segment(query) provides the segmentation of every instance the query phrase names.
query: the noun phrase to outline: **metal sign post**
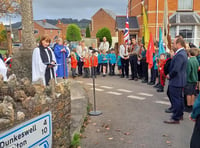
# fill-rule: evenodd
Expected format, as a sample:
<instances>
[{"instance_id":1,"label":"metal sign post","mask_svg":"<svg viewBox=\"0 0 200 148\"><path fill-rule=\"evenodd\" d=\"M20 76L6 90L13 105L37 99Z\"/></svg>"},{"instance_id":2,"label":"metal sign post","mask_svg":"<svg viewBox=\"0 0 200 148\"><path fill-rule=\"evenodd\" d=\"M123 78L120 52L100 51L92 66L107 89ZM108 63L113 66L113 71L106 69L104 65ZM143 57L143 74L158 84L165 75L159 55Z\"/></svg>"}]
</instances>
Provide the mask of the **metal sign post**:
<instances>
[{"instance_id":1,"label":"metal sign post","mask_svg":"<svg viewBox=\"0 0 200 148\"><path fill-rule=\"evenodd\" d=\"M93 52L92 59L92 71L93 85L93 89L94 103L94 110L89 112L89 115L92 116L98 116L102 114L102 112L101 111L97 111L96 108L96 100L95 85L95 73L94 60L94 56L95 56Z\"/></svg>"}]
</instances>

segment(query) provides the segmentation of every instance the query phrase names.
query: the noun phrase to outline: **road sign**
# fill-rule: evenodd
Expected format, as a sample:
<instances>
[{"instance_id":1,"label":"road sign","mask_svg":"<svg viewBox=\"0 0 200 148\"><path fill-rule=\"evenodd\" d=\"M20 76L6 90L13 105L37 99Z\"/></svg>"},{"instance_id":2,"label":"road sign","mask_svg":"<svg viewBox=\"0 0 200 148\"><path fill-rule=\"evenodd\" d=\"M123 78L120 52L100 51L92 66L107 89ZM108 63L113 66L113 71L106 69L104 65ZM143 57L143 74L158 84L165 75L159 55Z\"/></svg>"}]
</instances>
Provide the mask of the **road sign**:
<instances>
[{"instance_id":1,"label":"road sign","mask_svg":"<svg viewBox=\"0 0 200 148\"><path fill-rule=\"evenodd\" d=\"M5 132L0 135L0 148L52 148L52 117L51 112L47 112L47 113L41 115L18 126L10 130Z\"/></svg>"}]
</instances>

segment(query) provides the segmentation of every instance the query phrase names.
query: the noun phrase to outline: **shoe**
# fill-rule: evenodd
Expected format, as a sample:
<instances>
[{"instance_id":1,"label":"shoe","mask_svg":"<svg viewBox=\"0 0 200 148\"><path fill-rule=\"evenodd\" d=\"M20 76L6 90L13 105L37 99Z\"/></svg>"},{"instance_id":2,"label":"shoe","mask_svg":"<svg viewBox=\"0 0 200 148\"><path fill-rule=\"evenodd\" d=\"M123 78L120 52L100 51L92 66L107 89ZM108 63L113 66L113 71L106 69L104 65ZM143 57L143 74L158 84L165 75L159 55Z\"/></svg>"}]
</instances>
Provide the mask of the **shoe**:
<instances>
[{"instance_id":1,"label":"shoe","mask_svg":"<svg viewBox=\"0 0 200 148\"><path fill-rule=\"evenodd\" d=\"M124 78L123 74L122 76L121 74L121 78Z\"/></svg>"},{"instance_id":2,"label":"shoe","mask_svg":"<svg viewBox=\"0 0 200 148\"><path fill-rule=\"evenodd\" d=\"M181 115L180 120L182 120L183 122L184 118L183 115L182 117Z\"/></svg>"},{"instance_id":3,"label":"shoe","mask_svg":"<svg viewBox=\"0 0 200 148\"><path fill-rule=\"evenodd\" d=\"M135 80L132 78L130 79L128 80Z\"/></svg>"},{"instance_id":4,"label":"shoe","mask_svg":"<svg viewBox=\"0 0 200 148\"><path fill-rule=\"evenodd\" d=\"M171 119L163 121L164 123L169 124L180 124L180 121L178 120Z\"/></svg>"},{"instance_id":5,"label":"shoe","mask_svg":"<svg viewBox=\"0 0 200 148\"><path fill-rule=\"evenodd\" d=\"M149 82L146 84L150 85L154 85L156 83L152 82Z\"/></svg>"},{"instance_id":6,"label":"shoe","mask_svg":"<svg viewBox=\"0 0 200 148\"><path fill-rule=\"evenodd\" d=\"M148 83L147 80L143 80L142 83Z\"/></svg>"},{"instance_id":7,"label":"shoe","mask_svg":"<svg viewBox=\"0 0 200 148\"><path fill-rule=\"evenodd\" d=\"M138 78L136 78L133 80L138 81Z\"/></svg>"},{"instance_id":8,"label":"shoe","mask_svg":"<svg viewBox=\"0 0 200 148\"><path fill-rule=\"evenodd\" d=\"M153 86L154 88L158 88L159 87L159 83Z\"/></svg>"},{"instance_id":9,"label":"shoe","mask_svg":"<svg viewBox=\"0 0 200 148\"><path fill-rule=\"evenodd\" d=\"M171 108L167 108L166 110L165 108L165 113L172 113L173 112Z\"/></svg>"},{"instance_id":10,"label":"shoe","mask_svg":"<svg viewBox=\"0 0 200 148\"><path fill-rule=\"evenodd\" d=\"M186 106L184 110L184 112L191 113L192 112L192 108Z\"/></svg>"},{"instance_id":11,"label":"shoe","mask_svg":"<svg viewBox=\"0 0 200 148\"><path fill-rule=\"evenodd\" d=\"M129 76L126 76L126 78L129 78Z\"/></svg>"},{"instance_id":12,"label":"shoe","mask_svg":"<svg viewBox=\"0 0 200 148\"><path fill-rule=\"evenodd\" d=\"M103 74L103 77L106 77L106 74Z\"/></svg>"},{"instance_id":13,"label":"shoe","mask_svg":"<svg viewBox=\"0 0 200 148\"><path fill-rule=\"evenodd\" d=\"M156 92L163 92L165 91L161 88L156 90L158 91Z\"/></svg>"}]
</instances>

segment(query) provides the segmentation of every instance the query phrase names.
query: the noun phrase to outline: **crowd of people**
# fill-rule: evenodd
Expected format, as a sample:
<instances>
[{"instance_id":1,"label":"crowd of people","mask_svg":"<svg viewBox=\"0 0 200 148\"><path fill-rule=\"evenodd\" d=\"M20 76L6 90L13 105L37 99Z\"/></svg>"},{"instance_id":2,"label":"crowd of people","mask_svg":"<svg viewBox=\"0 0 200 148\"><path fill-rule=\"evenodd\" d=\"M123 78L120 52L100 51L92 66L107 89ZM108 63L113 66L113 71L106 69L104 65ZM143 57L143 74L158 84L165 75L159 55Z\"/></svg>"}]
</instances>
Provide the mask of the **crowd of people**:
<instances>
[{"instance_id":1,"label":"crowd of people","mask_svg":"<svg viewBox=\"0 0 200 148\"><path fill-rule=\"evenodd\" d=\"M87 48L84 41L80 41L79 45L72 45L71 50L63 43L62 39L58 39L58 41L52 50L49 46L51 41L48 36L42 37L38 47L34 49L32 67L33 81L42 80L44 85L48 85L50 79L54 77L55 81L57 77L68 78L69 68L71 64L71 74L73 78L80 76L86 78L95 77L98 75L102 75L102 77L118 75L122 78L126 78L135 81L141 80L142 83L146 83L157 89L157 92L163 92L165 87L167 87L167 95L171 104L171 106L164 111L167 113L172 113L169 119L163 122L167 124L179 124L183 117L184 111L191 112L191 120L196 121L196 122L191 142L191 148L196 148L195 145L199 148L200 144L197 140L200 139L200 94L197 98L200 88L199 82L200 80L200 58L199 49L192 44L187 45L181 36L177 36L174 40L172 50L168 52L159 53L159 46L158 42L154 42L155 52L153 55L153 65L150 70L147 62L146 51L147 51L141 41L137 42L135 38L130 39L132 44L128 45L125 43L120 45L118 50L111 48L105 37L104 37L98 48L94 42L91 47ZM129 68L131 72L131 74L129 78Z\"/></svg>"}]
</instances>

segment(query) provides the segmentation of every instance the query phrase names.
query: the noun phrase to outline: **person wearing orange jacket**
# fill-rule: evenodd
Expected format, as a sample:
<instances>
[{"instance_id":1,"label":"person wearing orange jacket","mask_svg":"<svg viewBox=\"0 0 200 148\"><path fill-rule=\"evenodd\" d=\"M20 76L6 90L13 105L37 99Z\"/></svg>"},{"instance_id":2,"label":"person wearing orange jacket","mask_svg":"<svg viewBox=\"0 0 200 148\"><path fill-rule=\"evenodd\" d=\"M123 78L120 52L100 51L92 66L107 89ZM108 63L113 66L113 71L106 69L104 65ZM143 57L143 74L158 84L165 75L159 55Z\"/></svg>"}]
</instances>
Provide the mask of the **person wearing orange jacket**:
<instances>
[{"instance_id":1,"label":"person wearing orange jacket","mask_svg":"<svg viewBox=\"0 0 200 148\"><path fill-rule=\"evenodd\" d=\"M83 64L84 68L84 74L83 78L89 78L90 74L90 67L91 65L90 60L89 53L86 53L85 56L84 60L83 58L84 66Z\"/></svg>"},{"instance_id":2,"label":"person wearing orange jacket","mask_svg":"<svg viewBox=\"0 0 200 148\"><path fill-rule=\"evenodd\" d=\"M90 56L91 70L91 76L92 78L94 74L95 78L96 78L96 75L98 63L98 59L95 53L97 52L93 51L92 54L91 58Z\"/></svg>"},{"instance_id":3,"label":"person wearing orange jacket","mask_svg":"<svg viewBox=\"0 0 200 148\"><path fill-rule=\"evenodd\" d=\"M71 52L71 65L72 77L75 78L76 77L76 73L77 61L76 54L73 52Z\"/></svg>"}]
</instances>

